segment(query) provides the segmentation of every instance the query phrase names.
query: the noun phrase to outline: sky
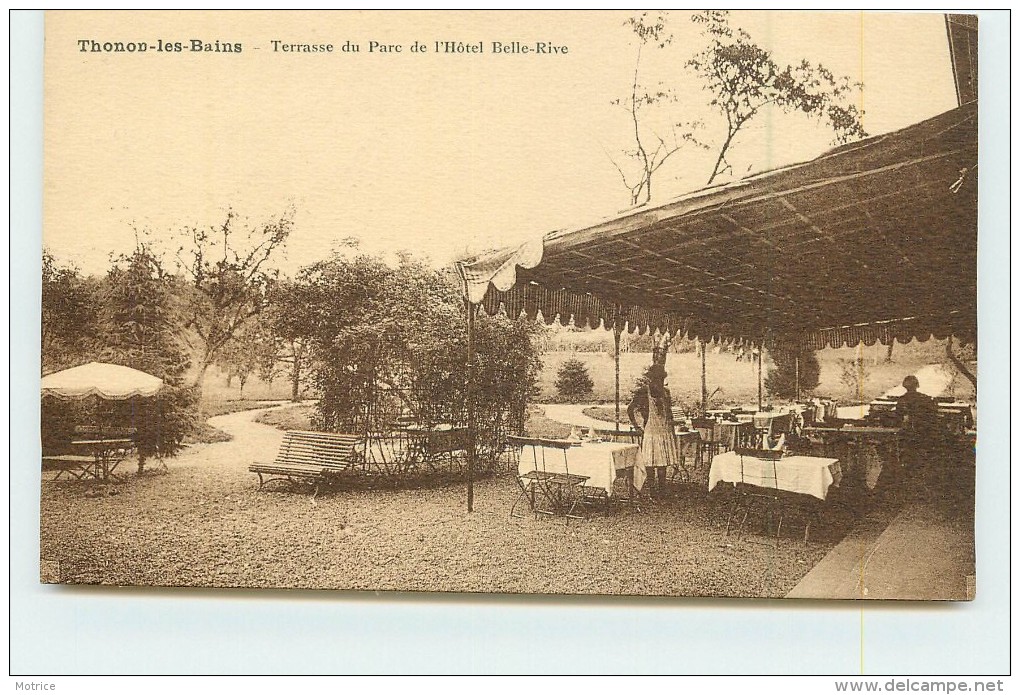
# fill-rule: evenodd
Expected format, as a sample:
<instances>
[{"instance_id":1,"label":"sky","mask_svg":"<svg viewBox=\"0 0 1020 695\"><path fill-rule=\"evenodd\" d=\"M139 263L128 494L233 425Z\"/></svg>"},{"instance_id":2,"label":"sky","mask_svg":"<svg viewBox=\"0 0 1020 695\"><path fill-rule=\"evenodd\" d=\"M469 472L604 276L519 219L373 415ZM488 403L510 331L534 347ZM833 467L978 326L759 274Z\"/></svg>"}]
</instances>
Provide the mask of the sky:
<instances>
[{"instance_id":1,"label":"sky","mask_svg":"<svg viewBox=\"0 0 1020 695\"><path fill-rule=\"evenodd\" d=\"M626 23L627 12L219 12L57 12L46 15L44 246L89 274L104 272L113 256L131 249L139 229L169 249L176 229L221 223L230 207L255 225L295 206L295 227L279 266L286 274L322 258L353 236L367 252L391 255L406 249L441 265L466 254L520 242L549 231L588 224L627 208L630 202L614 164L629 144L627 113L610 102L626 94L635 69L636 47ZM942 14L735 12L731 18L784 64L806 58L865 85L859 97L866 131L876 135L906 126L957 106ZM668 17L674 40L666 49L643 52L639 72L644 83L675 86L680 98L648 123L703 119L705 140L715 138L722 118L706 109L707 96L684 70L684 62L704 44L684 11ZM738 175L813 158L832 146L832 132L800 115L766 114L743 134L731 157ZM656 176L654 204L705 185L713 154L691 148L682 151ZM192 42L242 44L241 52L156 52L157 42ZM149 43L145 53L81 52L82 41ZM492 53L492 42L567 47L557 54ZM333 44L334 52L309 54L274 50L273 43ZM437 40L482 45L483 53L436 53ZM369 50L371 41L402 47L400 52ZM358 53L341 51L346 41L361 46ZM430 50L411 52L416 40Z\"/></svg>"}]
</instances>

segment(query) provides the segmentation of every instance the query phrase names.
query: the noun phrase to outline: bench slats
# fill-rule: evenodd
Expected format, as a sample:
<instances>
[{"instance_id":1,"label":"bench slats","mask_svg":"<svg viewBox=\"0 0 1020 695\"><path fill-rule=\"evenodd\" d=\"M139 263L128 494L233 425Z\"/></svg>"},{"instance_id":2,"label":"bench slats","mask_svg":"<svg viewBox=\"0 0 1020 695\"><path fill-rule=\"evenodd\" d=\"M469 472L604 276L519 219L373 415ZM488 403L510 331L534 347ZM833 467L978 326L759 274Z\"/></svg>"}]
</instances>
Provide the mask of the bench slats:
<instances>
[{"instance_id":1,"label":"bench slats","mask_svg":"<svg viewBox=\"0 0 1020 695\"><path fill-rule=\"evenodd\" d=\"M254 462L248 471L259 474L261 488L268 481L263 479L263 475L284 479L300 478L311 481L322 482L335 473L349 469L352 465L351 457L360 438L350 434L315 432L294 430L286 432L275 461L271 463Z\"/></svg>"}]
</instances>

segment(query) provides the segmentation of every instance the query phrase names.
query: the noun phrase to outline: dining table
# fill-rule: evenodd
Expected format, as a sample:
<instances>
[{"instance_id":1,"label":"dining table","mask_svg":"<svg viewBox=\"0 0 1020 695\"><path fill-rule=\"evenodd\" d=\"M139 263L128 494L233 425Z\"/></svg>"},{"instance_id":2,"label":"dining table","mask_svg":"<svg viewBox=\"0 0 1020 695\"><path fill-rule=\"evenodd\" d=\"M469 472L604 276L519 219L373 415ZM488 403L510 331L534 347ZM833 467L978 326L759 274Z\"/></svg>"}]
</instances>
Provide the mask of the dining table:
<instances>
[{"instance_id":1,"label":"dining table","mask_svg":"<svg viewBox=\"0 0 1020 695\"><path fill-rule=\"evenodd\" d=\"M623 474L637 465L639 448L637 444L622 442L596 442L586 441L564 449L527 445L522 448L518 466L519 474L523 476L531 472L568 474L587 477L584 486L604 489L608 497L614 496L614 482Z\"/></svg>"},{"instance_id":2,"label":"dining table","mask_svg":"<svg viewBox=\"0 0 1020 695\"><path fill-rule=\"evenodd\" d=\"M838 486L842 477L842 471L839 459L799 455L788 455L775 459L732 451L727 451L713 457L709 474L708 489L712 491L720 482L748 484L767 489L776 489L810 496L825 501L831 486Z\"/></svg>"},{"instance_id":3,"label":"dining table","mask_svg":"<svg viewBox=\"0 0 1020 695\"><path fill-rule=\"evenodd\" d=\"M72 453L57 455L43 456L41 460L58 470L55 480L65 473L80 480L89 478L104 481L111 479L118 479L114 470L135 449L135 441L130 438L96 438L75 440L70 443Z\"/></svg>"}]
</instances>

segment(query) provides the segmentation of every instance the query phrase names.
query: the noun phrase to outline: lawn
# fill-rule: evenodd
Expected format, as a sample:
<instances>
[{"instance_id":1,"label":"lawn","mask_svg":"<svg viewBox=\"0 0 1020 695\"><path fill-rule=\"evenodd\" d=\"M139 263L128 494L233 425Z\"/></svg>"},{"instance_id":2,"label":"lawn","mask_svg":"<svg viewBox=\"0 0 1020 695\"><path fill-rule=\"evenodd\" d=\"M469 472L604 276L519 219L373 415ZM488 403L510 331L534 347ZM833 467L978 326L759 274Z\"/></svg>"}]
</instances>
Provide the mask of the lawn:
<instances>
[{"instance_id":1,"label":"lawn","mask_svg":"<svg viewBox=\"0 0 1020 695\"><path fill-rule=\"evenodd\" d=\"M834 398L842 404L867 402L900 384L903 378L925 364L938 364L944 360L943 343L931 340L925 343L914 342L906 345L896 345L892 362L885 362L885 347L879 344L871 347L828 349L817 351L820 367L820 383L813 393ZM739 361L730 353L717 354L710 350L705 358L709 394L716 392L711 401L717 405L757 404L757 366L751 361ZM543 366L539 381L539 401L551 401L556 397L555 381L558 369L567 359L577 358L585 362L594 385L592 401L610 402L614 400L615 384L615 367L612 353L557 351L542 355ZM701 382L701 364L698 354L690 353L669 353L667 360L668 382L675 403L679 405L700 402ZM627 401L636 380L651 363L651 353L625 352L620 355L620 370L621 398ZM841 360L852 360L859 355L863 356L867 374L861 398L841 381ZM964 400L973 400L974 389L961 375L951 385L951 393ZM771 364L766 360L766 372Z\"/></svg>"}]
</instances>

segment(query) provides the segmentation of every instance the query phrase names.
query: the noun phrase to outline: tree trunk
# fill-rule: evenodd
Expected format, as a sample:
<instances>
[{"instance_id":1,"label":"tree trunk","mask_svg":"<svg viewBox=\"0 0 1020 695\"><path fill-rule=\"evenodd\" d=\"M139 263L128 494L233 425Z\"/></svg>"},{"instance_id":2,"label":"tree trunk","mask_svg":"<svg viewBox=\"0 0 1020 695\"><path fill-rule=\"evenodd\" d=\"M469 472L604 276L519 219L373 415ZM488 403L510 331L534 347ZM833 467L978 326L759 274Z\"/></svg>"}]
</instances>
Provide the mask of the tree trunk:
<instances>
[{"instance_id":1,"label":"tree trunk","mask_svg":"<svg viewBox=\"0 0 1020 695\"><path fill-rule=\"evenodd\" d=\"M885 362L888 363L892 362L893 352L894 348L895 340L894 338L890 337L890 341L887 347L885 358Z\"/></svg>"},{"instance_id":2,"label":"tree trunk","mask_svg":"<svg viewBox=\"0 0 1020 695\"><path fill-rule=\"evenodd\" d=\"M973 386L976 394L977 388L977 381L976 377L958 357L953 353L953 339L951 335L947 340L946 345L946 353L947 357L954 366Z\"/></svg>"},{"instance_id":3,"label":"tree trunk","mask_svg":"<svg viewBox=\"0 0 1020 695\"><path fill-rule=\"evenodd\" d=\"M667 334L658 334L652 337L653 344L652 364L661 365L665 369L668 351L671 343L671 337Z\"/></svg>"},{"instance_id":4,"label":"tree trunk","mask_svg":"<svg viewBox=\"0 0 1020 695\"><path fill-rule=\"evenodd\" d=\"M301 370L300 361L295 352L293 366L291 376L291 401L296 403L300 401L300 380Z\"/></svg>"},{"instance_id":5,"label":"tree trunk","mask_svg":"<svg viewBox=\"0 0 1020 695\"><path fill-rule=\"evenodd\" d=\"M229 388L232 386L232 383L234 375L232 371L228 371L226 377L226 387Z\"/></svg>"},{"instance_id":6,"label":"tree trunk","mask_svg":"<svg viewBox=\"0 0 1020 695\"><path fill-rule=\"evenodd\" d=\"M205 374L211 363L211 356L207 354L200 363L199 368L194 381L193 385L196 389L201 392Z\"/></svg>"}]
</instances>

